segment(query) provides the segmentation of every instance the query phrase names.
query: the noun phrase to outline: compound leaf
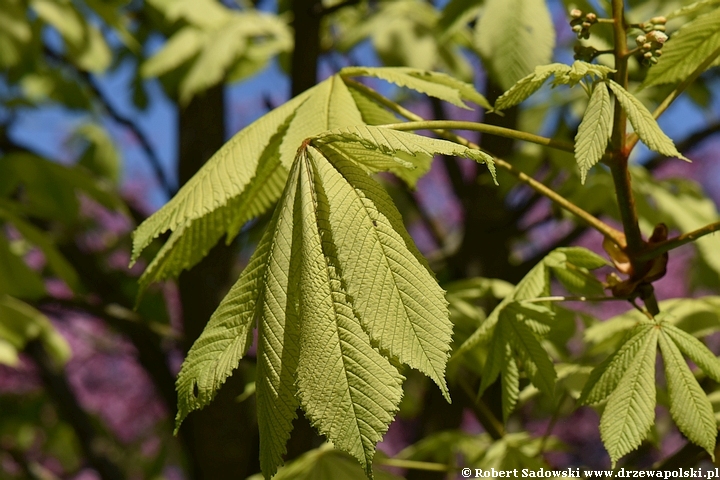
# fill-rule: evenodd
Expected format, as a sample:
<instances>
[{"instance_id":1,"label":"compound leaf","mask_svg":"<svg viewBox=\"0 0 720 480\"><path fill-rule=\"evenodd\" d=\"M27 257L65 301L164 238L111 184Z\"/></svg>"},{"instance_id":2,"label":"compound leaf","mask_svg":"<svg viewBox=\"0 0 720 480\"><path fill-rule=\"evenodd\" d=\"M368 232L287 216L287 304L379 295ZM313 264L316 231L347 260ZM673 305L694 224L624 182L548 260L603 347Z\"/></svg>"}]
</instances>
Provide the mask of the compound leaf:
<instances>
[{"instance_id":1,"label":"compound leaf","mask_svg":"<svg viewBox=\"0 0 720 480\"><path fill-rule=\"evenodd\" d=\"M615 390L628 369L648 339L647 335L652 326L647 324L637 325L627 336L627 339L617 351L592 370L578 401L579 403L588 405L600 403L609 397Z\"/></svg>"}]
</instances>

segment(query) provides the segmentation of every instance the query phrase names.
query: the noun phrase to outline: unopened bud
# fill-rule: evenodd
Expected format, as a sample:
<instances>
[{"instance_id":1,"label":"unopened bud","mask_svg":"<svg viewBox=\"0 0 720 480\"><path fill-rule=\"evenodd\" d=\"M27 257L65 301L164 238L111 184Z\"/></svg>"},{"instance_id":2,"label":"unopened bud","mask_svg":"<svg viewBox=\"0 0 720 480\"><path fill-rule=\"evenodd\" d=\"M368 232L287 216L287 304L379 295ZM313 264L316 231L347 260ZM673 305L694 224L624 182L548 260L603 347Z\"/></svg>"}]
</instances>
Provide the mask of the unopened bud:
<instances>
[{"instance_id":1,"label":"unopened bud","mask_svg":"<svg viewBox=\"0 0 720 480\"><path fill-rule=\"evenodd\" d=\"M662 16L656 16L658 17L654 17L649 21L652 23L658 25L662 25L666 24L667 20L666 17Z\"/></svg>"},{"instance_id":2,"label":"unopened bud","mask_svg":"<svg viewBox=\"0 0 720 480\"><path fill-rule=\"evenodd\" d=\"M644 50L650 50L652 48L652 44L648 42L649 43L644 43L641 48Z\"/></svg>"},{"instance_id":3,"label":"unopened bud","mask_svg":"<svg viewBox=\"0 0 720 480\"><path fill-rule=\"evenodd\" d=\"M645 35L638 35L635 40L637 45L639 46L645 44L647 41L647 39Z\"/></svg>"},{"instance_id":4,"label":"unopened bud","mask_svg":"<svg viewBox=\"0 0 720 480\"><path fill-rule=\"evenodd\" d=\"M582 27L580 25L576 25L572 27L572 31L576 33L580 33L582 31Z\"/></svg>"},{"instance_id":5,"label":"unopened bud","mask_svg":"<svg viewBox=\"0 0 720 480\"><path fill-rule=\"evenodd\" d=\"M655 25L654 28L655 31L659 31L662 32L666 31L666 29L665 25Z\"/></svg>"},{"instance_id":6,"label":"unopened bud","mask_svg":"<svg viewBox=\"0 0 720 480\"><path fill-rule=\"evenodd\" d=\"M586 21L581 24L584 29L587 29L591 27L593 25L589 22Z\"/></svg>"},{"instance_id":7,"label":"unopened bud","mask_svg":"<svg viewBox=\"0 0 720 480\"><path fill-rule=\"evenodd\" d=\"M652 52L647 52L643 55L644 57L644 58L649 60L649 58L650 60L653 56Z\"/></svg>"},{"instance_id":8,"label":"unopened bud","mask_svg":"<svg viewBox=\"0 0 720 480\"><path fill-rule=\"evenodd\" d=\"M580 18L582 15L582 11L578 9L574 9L570 11L570 16L573 18Z\"/></svg>"},{"instance_id":9,"label":"unopened bud","mask_svg":"<svg viewBox=\"0 0 720 480\"><path fill-rule=\"evenodd\" d=\"M587 22L595 23L597 20L597 15L594 13L588 13L585 18Z\"/></svg>"},{"instance_id":10,"label":"unopened bud","mask_svg":"<svg viewBox=\"0 0 720 480\"><path fill-rule=\"evenodd\" d=\"M663 44L668 40L668 36L664 33L659 31L656 31L654 36L656 42L662 45Z\"/></svg>"},{"instance_id":11,"label":"unopened bud","mask_svg":"<svg viewBox=\"0 0 720 480\"><path fill-rule=\"evenodd\" d=\"M662 56L663 52L661 49L657 49L659 50L655 50L654 55L655 57L659 57Z\"/></svg>"},{"instance_id":12,"label":"unopened bud","mask_svg":"<svg viewBox=\"0 0 720 480\"><path fill-rule=\"evenodd\" d=\"M652 64L656 64L658 63L658 59L654 57L653 57L649 59L649 62Z\"/></svg>"}]
</instances>

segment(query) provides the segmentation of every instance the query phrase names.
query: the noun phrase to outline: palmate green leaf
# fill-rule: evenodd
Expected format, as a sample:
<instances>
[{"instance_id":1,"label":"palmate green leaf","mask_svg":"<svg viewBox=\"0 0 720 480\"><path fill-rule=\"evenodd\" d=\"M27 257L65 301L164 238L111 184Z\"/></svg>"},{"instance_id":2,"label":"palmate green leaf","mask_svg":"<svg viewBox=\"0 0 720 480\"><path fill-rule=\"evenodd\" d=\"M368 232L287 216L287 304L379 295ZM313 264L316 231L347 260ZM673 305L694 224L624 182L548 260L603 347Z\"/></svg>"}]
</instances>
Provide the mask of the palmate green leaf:
<instances>
[{"instance_id":1,"label":"palmate green leaf","mask_svg":"<svg viewBox=\"0 0 720 480\"><path fill-rule=\"evenodd\" d=\"M600 421L600 431L603 442L610 455L613 469L619 458L636 449L646 437L654 422L655 415L654 410L656 403L655 370L659 329L652 326L641 334L643 339L635 356L610 396Z\"/></svg>"},{"instance_id":2,"label":"palmate green leaf","mask_svg":"<svg viewBox=\"0 0 720 480\"><path fill-rule=\"evenodd\" d=\"M261 467L267 477L273 474L281 462L298 402L312 422L337 447L353 455L369 473L376 442L382 437L397 410L402 393L401 376L388 358L408 364L426 373L447 393L444 376L452 330L444 294L414 247L390 198L353 160L321 152L327 145L305 146L300 150L268 230L236 285L232 288L189 353L178 378L179 406L178 425L189 412L207 404L250 346L253 319L258 322L257 373L256 387L261 447Z\"/></svg>"},{"instance_id":3,"label":"palmate green leaf","mask_svg":"<svg viewBox=\"0 0 720 480\"><path fill-rule=\"evenodd\" d=\"M337 200L325 195L324 186L332 183L330 165L325 158L311 151L299 157L298 198L296 202L296 221L299 212L302 235L302 273L300 277L300 309L302 316L300 335L301 348L297 374L298 393L302 406L312 424L338 448L354 456L370 476L375 444L382 438L394 416L402 396L402 377L391 363L373 348L354 311L352 301L343 285L342 264L333 234L342 232L331 225L331 202L337 205ZM346 183L345 192L352 196L352 191Z\"/></svg>"},{"instance_id":4,"label":"palmate green leaf","mask_svg":"<svg viewBox=\"0 0 720 480\"><path fill-rule=\"evenodd\" d=\"M346 67L340 71L340 75L349 77L358 76L368 76L382 79L400 86L405 87L448 102L459 107L469 109L464 100L470 101L486 109L490 110L491 106L483 95L478 92L472 85L446 74L406 67Z\"/></svg>"},{"instance_id":5,"label":"palmate green leaf","mask_svg":"<svg viewBox=\"0 0 720 480\"><path fill-rule=\"evenodd\" d=\"M714 458L714 451L718 429L712 406L710 401L690 370L681 353L671 337L666 334L664 327L659 336L659 343L665 367L665 373L670 399L670 413L681 432L694 443L702 447Z\"/></svg>"},{"instance_id":6,"label":"palmate green leaf","mask_svg":"<svg viewBox=\"0 0 720 480\"><path fill-rule=\"evenodd\" d=\"M488 0L476 28L475 43L491 73L502 88L508 89L538 66L551 62L555 39L555 30L549 10L544 0Z\"/></svg>"},{"instance_id":7,"label":"palmate green leaf","mask_svg":"<svg viewBox=\"0 0 720 480\"><path fill-rule=\"evenodd\" d=\"M585 183L587 173L604 155L611 133L613 121L613 105L606 84L601 81L595 83L591 97L575 138L575 155L581 174L581 183Z\"/></svg>"},{"instance_id":8,"label":"palmate green leaf","mask_svg":"<svg viewBox=\"0 0 720 480\"><path fill-rule=\"evenodd\" d=\"M703 9L710 6L720 3L720 0L700 0L695 2L688 5L684 6L665 15L668 20L674 18L676 18L681 16L690 15Z\"/></svg>"},{"instance_id":9,"label":"palmate green leaf","mask_svg":"<svg viewBox=\"0 0 720 480\"><path fill-rule=\"evenodd\" d=\"M661 154L670 157L676 157L688 161L676 148L672 140L662 131L657 122L645 106L633 95L628 92L620 85L612 80L607 80L608 85L613 92L615 97L627 114L629 120L638 136L648 148Z\"/></svg>"},{"instance_id":10,"label":"palmate green leaf","mask_svg":"<svg viewBox=\"0 0 720 480\"><path fill-rule=\"evenodd\" d=\"M685 79L705 61L720 45L720 9L713 10L683 25L670 39L663 47L663 54L659 59L658 63L650 68L646 78L642 85L644 87L669 83L676 83Z\"/></svg>"},{"instance_id":11,"label":"palmate green leaf","mask_svg":"<svg viewBox=\"0 0 720 480\"><path fill-rule=\"evenodd\" d=\"M628 369L649 338L648 333L654 326L644 323L635 327L627 336L627 340L620 346L618 350L596 367L591 373L578 400L580 404L590 405L599 403L607 399L615 390Z\"/></svg>"}]
</instances>

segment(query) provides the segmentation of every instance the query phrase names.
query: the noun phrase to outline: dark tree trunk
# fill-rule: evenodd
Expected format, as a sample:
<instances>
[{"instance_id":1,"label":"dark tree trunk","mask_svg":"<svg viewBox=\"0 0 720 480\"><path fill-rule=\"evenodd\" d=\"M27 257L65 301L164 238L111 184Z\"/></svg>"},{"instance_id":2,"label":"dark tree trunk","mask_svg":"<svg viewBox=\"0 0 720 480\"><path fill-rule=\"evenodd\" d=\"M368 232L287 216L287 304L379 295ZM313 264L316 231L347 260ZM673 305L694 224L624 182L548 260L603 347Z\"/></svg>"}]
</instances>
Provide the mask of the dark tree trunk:
<instances>
[{"instance_id":1,"label":"dark tree trunk","mask_svg":"<svg viewBox=\"0 0 720 480\"><path fill-rule=\"evenodd\" d=\"M208 480L218 480L243 478L259 470L258 461L258 443L255 413L250 403L239 404L234 399L243 392L244 384L242 372L238 370L221 389L213 402L202 410L191 414L184 422L182 432L190 448L191 466L195 479ZM182 273L179 280L183 316L186 351L200 334L232 282L230 275L233 262L233 249L221 242L199 263L191 270ZM188 181L225 142L224 101L223 88L218 86L193 99L179 114L179 180L182 185Z\"/></svg>"}]
</instances>

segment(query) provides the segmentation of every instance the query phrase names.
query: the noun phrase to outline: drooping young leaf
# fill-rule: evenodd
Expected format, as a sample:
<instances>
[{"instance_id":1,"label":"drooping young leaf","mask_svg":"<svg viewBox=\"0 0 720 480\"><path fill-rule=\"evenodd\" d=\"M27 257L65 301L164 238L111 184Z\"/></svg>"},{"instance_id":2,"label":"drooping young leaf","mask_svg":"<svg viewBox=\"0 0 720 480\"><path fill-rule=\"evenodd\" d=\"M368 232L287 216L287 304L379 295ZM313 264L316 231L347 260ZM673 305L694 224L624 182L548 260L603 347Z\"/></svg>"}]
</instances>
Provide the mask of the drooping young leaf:
<instances>
[{"instance_id":1,"label":"drooping young leaf","mask_svg":"<svg viewBox=\"0 0 720 480\"><path fill-rule=\"evenodd\" d=\"M615 390L628 369L648 340L648 331L653 327L648 324L642 324L635 327L627 336L627 340L620 346L618 350L596 367L591 373L584 387L578 402L582 404L590 405L600 403L609 397Z\"/></svg>"},{"instance_id":2,"label":"drooping young leaf","mask_svg":"<svg viewBox=\"0 0 720 480\"><path fill-rule=\"evenodd\" d=\"M343 284L343 265L338 254L334 235L341 232L330 221L331 204L338 200L327 197L323 187L333 181L326 176L332 168L325 158L311 149L299 157L298 198L295 207L295 219L302 231L300 291L300 311L302 315L300 335L301 347L297 373L298 394L302 406L312 424L338 448L354 456L370 476L375 444L382 438L393 418L402 396L402 377L386 358L374 349L353 308L353 304ZM352 194L348 185L345 192Z\"/></svg>"},{"instance_id":3,"label":"drooping young leaf","mask_svg":"<svg viewBox=\"0 0 720 480\"><path fill-rule=\"evenodd\" d=\"M547 79L554 75L560 75L569 71L571 67L567 65L558 63L554 63L549 65L542 65L535 68L534 72L520 79L498 98L494 107L495 112L507 109L519 104L541 88Z\"/></svg>"},{"instance_id":4,"label":"drooping young leaf","mask_svg":"<svg viewBox=\"0 0 720 480\"><path fill-rule=\"evenodd\" d=\"M492 75L503 89L508 89L539 65L545 65L551 61L555 40L555 31L549 10L544 0L488 0L476 28L475 44L489 67Z\"/></svg>"},{"instance_id":5,"label":"drooping young leaf","mask_svg":"<svg viewBox=\"0 0 720 480\"><path fill-rule=\"evenodd\" d=\"M662 131L657 122L645 106L633 95L628 92L620 85L612 80L608 80L608 85L613 92L615 97L627 114L629 120L637 134L646 146L652 150L669 157L676 157L688 161L676 148L672 140Z\"/></svg>"},{"instance_id":6,"label":"drooping young leaf","mask_svg":"<svg viewBox=\"0 0 720 480\"><path fill-rule=\"evenodd\" d=\"M575 155L581 174L581 183L585 183L587 173L604 155L611 133L613 121L613 111L612 102L605 82L600 81L595 83L591 97L575 138Z\"/></svg>"},{"instance_id":7,"label":"drooping young leaf","mask_svg":"<svg viewBox=\"0 0 720 480\"><path fill-rule=\"evenodd\" d=\"M670 413L680 431L694 443L702 447L714 458L714 453L717 431L717 425L712 406L710 401L690 370L681 353L670 336L666 335L664 327L659 336L659 343L663 358L670 402Z\"/></svg>"},{"instance_id":8,"label":"drooping young leaf","mask_svg":"<svg viewBox=\"0 0 720 480\"><path fill-rule=\"evenodd\" d=\"M667 42L662 48L663 54L659 59L658 63L650 68L643 84L644 87L669 83L676 83L685 79L695 70L716 50L720 47L720 9L717 8L683 25Z\"/></svg>"},{"instance_id":9,"label":"drooping young leaf","mask_svg":"<svg viewBox=\"0 0 720 480\"><path fill-rule=\"evenodd\" d=\"M621 457L637 448L646 437L654 422L656 401L655 370L659 329L652 327L643 331L643 340L634 358L623 375L609 399L600 421L600 431L603 442L610 455L613 469Z\"/></svg>"},{"instance_id":10,"label":"drooping young leaf","mask_svg":"<svg viewBox=\"0 0 720 480\"><path fill-rule=\"evenodd\" d=\"M368 76L382 79L402 87L406 87L419 92L448 102L454 105L464 108L470 108L464 103L464 99L470 101L486 109L490 110L491 106L482 94L481 94L471 85L446 74L406 67L347 67L341 70L340 75L348 77L359 76Z\"/></svg>"}]
</instances>

